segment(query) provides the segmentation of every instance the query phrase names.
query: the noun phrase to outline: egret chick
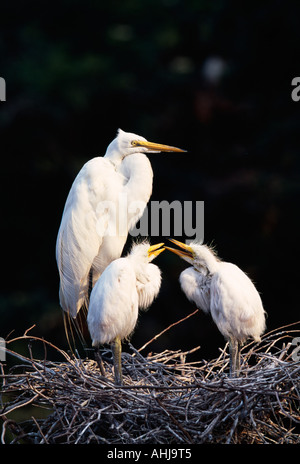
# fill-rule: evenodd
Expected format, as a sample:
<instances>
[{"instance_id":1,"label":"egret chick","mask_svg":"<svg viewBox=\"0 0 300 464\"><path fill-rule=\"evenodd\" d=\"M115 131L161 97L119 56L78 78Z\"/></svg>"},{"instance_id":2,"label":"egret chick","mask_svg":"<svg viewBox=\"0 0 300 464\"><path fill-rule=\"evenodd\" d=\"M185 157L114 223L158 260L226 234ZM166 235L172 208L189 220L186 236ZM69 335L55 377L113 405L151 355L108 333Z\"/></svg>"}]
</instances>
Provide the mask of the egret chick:
<instances>
[{"instance_id":1,"label":"egret chick","mask_svg":"<svg viewBox=\"0 0 300 464\"><path fill-rule=\"evenodd\" d=\"M265 313L260 296L254 285L247 275L238 267L231 263L221 261L212 249L205 245L198 244L194 242L188 245L172 239L170 240L182 249L166 248L193 265L181 273L179 278L182 289L188 299L193 302L206 313L210 313L219 330L229 342L230 350L230 376L238 376L240 369L240 348L249 337L258 342L265 329Z\"/></svg>"},{"instance_id":2,"label":"egret chick","mask_svg":"<svg viewBox=\"0 0 300 464\"><path fill-rule=\"evenodd\" d=\"M96 283L91 293L87 321L89 330L92 340L92 345L96 347L103 344L111 343L112 347L115 376L116 384L122 384L121 352L122 348L121 341L129 337L136 326L139 308L144 310L148 308L159 293L161 282L161 273L159 268L150 262L164 250L163 243L150 246L147 241L140 244L134 244L130 252L127 256L115 260L109 264Z\"/></svg>"}]
</instances>

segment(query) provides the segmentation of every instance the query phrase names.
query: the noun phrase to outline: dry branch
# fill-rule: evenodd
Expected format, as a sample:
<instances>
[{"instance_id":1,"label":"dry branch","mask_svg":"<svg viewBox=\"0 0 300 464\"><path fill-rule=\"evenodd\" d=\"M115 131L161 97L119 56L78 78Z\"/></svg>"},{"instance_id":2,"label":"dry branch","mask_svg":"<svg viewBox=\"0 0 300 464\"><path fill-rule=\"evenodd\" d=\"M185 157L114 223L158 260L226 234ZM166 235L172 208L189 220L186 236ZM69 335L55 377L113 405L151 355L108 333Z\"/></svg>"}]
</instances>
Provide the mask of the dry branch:
<instances>
[{"instance_id":1,"label":"dry branch","mask_svg":"<svg viewBox=\"0 0 300 464\"><path fill-rule=\"evenodd\" d=\"M187 362L189 355L200 347L185 352L168 350L146 356L129 344L132 354L124 352L122 358L124 386L118 387L114 384L112 363L107 350L104 362L106 376L102 376L96 360L78 358L70 355L44 340L30 335L28 329L24 335L13 340L42 343L55 349L64 361L34 360L30 348L28 357L9 350L10 354L23 363L6 372L3 365L0 376L3 380L2 392L15 396L0 409L2 424L1 442L36 443L84 443L133 444L141 443L162 444L221 443L300 443L300 362L294 355L296 348L290 343L300 332L298 323L267 333L260 344L250 343L242 350L242 372L240 378L230 379L227 374L229 361L228 346L224 348L217 359L209 361ZM49 416L39 420L30 412L27 420L17 423L9 417L13 411L27 408L28 404L48 408Z\"/></svg>"}]
</instances>

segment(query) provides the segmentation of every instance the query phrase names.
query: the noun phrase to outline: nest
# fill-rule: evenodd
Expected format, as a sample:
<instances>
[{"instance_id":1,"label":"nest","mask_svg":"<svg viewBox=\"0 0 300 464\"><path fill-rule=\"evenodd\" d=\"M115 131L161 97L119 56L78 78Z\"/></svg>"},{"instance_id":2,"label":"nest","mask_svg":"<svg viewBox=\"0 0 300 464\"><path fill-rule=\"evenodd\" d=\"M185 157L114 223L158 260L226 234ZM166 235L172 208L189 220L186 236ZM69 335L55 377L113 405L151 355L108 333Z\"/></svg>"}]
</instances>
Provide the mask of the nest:
<instances>
[{"instance_id":1,"label":"nest","mask_svg":"<svg viewBox=\"0 0 300 464\"><path fill-rule=\"evenodd\" d=\"M24 356L10 350L7 352L23 362L5 373L2 365L2 391L10 397L0 411L2 422L1 443L82 444L92 443L109 444L174 444L181 445L205 443L300 443L300 356L298 352L299 332L296 323L270 332L263 337L260 344L250 343L242 349L242 371L239 378L228 377L229 357L227 344L221 351L218 358L210 361L188 361L189 355L200 347L185 352L167 350L158 354L142 355L145 348L152 340L138 351L129 343L130 352L122 352L124 386L114 385L113 369L109 349L104 355L105 378L101 373L96 360L78 358L27 332L17 339L29 343L29 356ZM30 346L33 341L55 349L62 357L62 361L37 360L33 358ZM25 410L31 404L47 410L45 418L35 418L33 414L25 420L17 422L11 418L16 410Z\"/></svg>"}]
</instances>

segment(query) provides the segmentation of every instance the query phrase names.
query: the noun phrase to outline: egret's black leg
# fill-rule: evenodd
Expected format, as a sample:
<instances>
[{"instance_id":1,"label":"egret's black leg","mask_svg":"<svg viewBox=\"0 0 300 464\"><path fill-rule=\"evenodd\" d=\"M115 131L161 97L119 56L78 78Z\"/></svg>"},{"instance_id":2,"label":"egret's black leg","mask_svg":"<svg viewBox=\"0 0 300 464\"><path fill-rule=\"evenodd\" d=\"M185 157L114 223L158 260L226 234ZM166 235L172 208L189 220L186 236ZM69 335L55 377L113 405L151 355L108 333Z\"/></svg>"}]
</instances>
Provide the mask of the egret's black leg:
<instances>
[{"instance_id":1,"label":"egret's black leg","mask_svg":"<svg viewBox=\"0 0 300 464\"><path fill-rule=\"evenodd\" d=\"M121 357L122 348L121 339L118 337L116 337L112 345L113 360L114 366L115 378L115 382L118 386L123 384L122 374Z\"/></svg>"},{"instance_id":2,"label":"egret's black leg","mask_svg":"<svg viewBox=\"0 0 300 464\"><path fill-rule=\"evenodd\" d=\"M99 347L95 348L95 359L97 363L101 373L104 377L106 375L104 365L100 351Z\"/></svg>"},{"instance_id":3,"label":"egret's black leg","mask_svg":"<svg viewBox=\"0 0 300 464\"><path fill-rule=\"evenodd\" d=\"M88 301L90 301L90 298L91 292L93 288L93 268L91 267L89 272L88 279Z\"/></svg>"}]
</instances>

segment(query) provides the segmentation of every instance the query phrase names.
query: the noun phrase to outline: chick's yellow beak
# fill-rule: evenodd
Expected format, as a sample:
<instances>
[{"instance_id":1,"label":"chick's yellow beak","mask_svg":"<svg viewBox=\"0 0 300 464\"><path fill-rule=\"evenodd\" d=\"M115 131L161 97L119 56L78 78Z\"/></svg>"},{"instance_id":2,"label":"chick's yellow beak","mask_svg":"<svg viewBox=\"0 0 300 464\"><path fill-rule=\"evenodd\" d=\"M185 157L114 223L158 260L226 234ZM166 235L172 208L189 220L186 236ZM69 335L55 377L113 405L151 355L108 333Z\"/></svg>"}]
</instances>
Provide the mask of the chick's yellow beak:
<instances>
[{"instance_id":1,"label":"chick's yellow beak","mask_svg":"<svg viewBox=\"0 0 300 464\"><path fill-rule=\"evenodd\" d=\"M148 252L148 258L150 258L151 256L152 259L157 256L162 252L163 252L165 248L163 247L164 243L158 243L160 244L153 245L149 247ZM164 248L161 248L162 247Z\"/></svg>"},{"instance_id":2,"label":"chick's yellow beak","mask_svg":"<svg viewBox=\"0 0 300 464\"><path fill-rule=\"evenodd\" d=\"M134 146L139 146L147 148L147 149L156 151L161 152L185 152L187 151L176 147L160 144L147 141L136 140L132 142L133 147Z\"/></svg>"},{"instance_id":3,"label":"chick's yellow beak","mask_svg":"<svg viewBox=\"0 0 300 464\"><path fill-rule=\"evenodd\" d=\"M182 249L177 249L165 246L165 248L181 257L182 259L188 258L192 260L194 259L194 252L191 247L177 240L173 239L169 239L170 241L180 247Z\"/></svg>"}]
</instances>

